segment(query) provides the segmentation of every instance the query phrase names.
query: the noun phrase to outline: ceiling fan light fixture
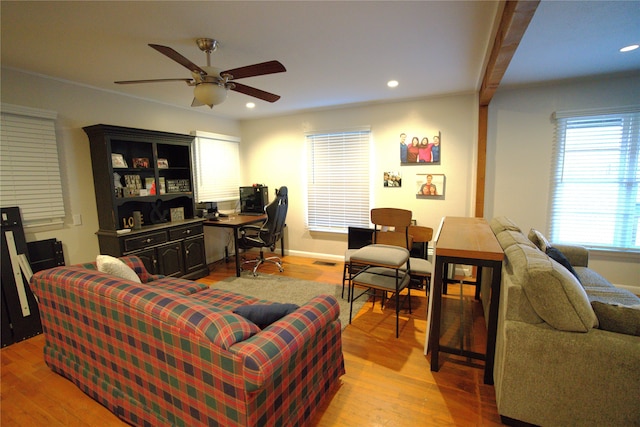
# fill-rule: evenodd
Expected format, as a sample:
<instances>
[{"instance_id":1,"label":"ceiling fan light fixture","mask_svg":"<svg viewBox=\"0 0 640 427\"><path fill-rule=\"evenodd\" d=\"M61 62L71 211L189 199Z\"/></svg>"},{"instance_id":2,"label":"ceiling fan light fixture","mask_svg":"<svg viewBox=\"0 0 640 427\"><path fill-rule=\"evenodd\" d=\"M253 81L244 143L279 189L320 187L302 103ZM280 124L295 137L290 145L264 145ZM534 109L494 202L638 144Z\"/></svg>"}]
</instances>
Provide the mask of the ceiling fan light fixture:
<instances>
[{"instance_id":1,"label":"ceiling fan light fixture","mask_svg":"<svg viewBox=\"0 0 640 427\"><path fill-rule=\"evenodd\" d=\"M203 82L198 84L197 84L194 90L194 97L203 104L207 105L211 108L215 105L222 104L220 103L224 102L227 96L227 90L225 87L213 82Z\"/></svg>"}]
</instances>

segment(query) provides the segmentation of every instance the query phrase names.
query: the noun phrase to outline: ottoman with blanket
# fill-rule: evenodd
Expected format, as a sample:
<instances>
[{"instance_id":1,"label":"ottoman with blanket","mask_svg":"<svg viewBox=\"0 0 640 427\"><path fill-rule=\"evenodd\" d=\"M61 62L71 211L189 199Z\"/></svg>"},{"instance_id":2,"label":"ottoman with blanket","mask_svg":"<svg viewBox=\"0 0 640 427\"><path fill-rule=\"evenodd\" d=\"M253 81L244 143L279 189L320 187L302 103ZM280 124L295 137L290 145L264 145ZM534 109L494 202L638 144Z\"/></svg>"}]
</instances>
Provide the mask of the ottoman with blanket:
<instances>
[{"instance_id":1,"label":"ottoman with blanket","mask_svg":"<svg viewBox=\"0 0 640 427\"><path fill-rule=\"evenodd\" d=\"M333 295L319 296L298 307L272 305L276 312L266 313L267 302L182 279L151 276L137 257L124 257L114 262L127 271L119 277L98 270L95 263L49 269L34 274L30 284L39 302L45 339L44 358L50 368L74 382L80 389L128 423L139 426L295 426L307 424L318 407L331 396L344 372L338 304ZM272 319L259 327L250 320L256 314L264 318L268 314Z\"/></svg>"}]
</instances>

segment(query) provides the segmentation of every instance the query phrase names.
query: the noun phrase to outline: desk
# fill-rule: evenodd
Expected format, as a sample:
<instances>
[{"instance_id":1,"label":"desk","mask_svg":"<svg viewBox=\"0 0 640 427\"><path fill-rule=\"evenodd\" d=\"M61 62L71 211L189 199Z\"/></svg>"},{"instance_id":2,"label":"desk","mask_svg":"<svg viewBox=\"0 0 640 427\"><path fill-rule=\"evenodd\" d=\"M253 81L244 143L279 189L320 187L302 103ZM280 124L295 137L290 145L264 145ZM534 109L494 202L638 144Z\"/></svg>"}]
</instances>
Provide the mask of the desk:
<instances>
[{"instance_id":1,"label":"desk","mask_svg":"<svg viewBox=\"0 0 640 427\"><path fill-rule=\"evenodd\" d=\"M486 220L479 218L445 217L435 247L434 271L431 296L432 300L432 310L429 314L431 318L428 344L431 351L431 371L439 371L438 358L439 352L457 354L485 361L484 384L493 384L493 371L501 279L502 261L504 257L503 251ZM486 350L485 354L481 354L454 348L440 346L440 332L443 282L445 282L449 264L473 265L478 267L478 283L482 283L481 276L483 268L491 268L491 281Z\"/></svg>"},{"instance_id":2,"label":"desk","mask_svg":"<svg viewBox=\"0 0 640 427\"><path fill-rule=\"evenodd\" d=\"M235 239L234 243L236 271L236 276L240 277L241 273L239 252L239 248L237 243L240 236L238 233L240 228L247 225L257 223L262 223L267 218L267 214L259 215L239 215L241 214L233 215L233 214L228 217L221 217L217 222L209 219L204 221L204 226L218 227L223 228L229 228L233 230ZM283 257L284 255L284 234L281 239L281 251ZM227 250L225 247L225 255L227 254Z\"/></svg>"}]
</instances>

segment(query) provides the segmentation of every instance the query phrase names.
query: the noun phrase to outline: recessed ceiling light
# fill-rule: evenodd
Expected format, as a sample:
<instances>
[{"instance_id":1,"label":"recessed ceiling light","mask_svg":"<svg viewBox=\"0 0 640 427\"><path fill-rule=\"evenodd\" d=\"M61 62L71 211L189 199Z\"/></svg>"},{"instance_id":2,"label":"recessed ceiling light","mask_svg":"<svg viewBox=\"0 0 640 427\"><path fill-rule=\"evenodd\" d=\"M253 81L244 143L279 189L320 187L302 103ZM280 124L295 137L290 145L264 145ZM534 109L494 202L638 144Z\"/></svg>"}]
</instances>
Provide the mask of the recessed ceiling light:
<instances>
[{"instance_id":1,"label":"recessed ceiling light","mask_svg":"<svg viewBox=\"0 0 640 427\"><path fill-rule=\"evenodd\" d=\"M395 80L389 80L387 84L388 87L393 88L397 87L399 83Z\"/></svg>"},{"instance_id":2,"label":"recessed ceiling light","mask_svg":"<svg viewBox=\"0 0 640 427\"><path fill-rule=\"evenodd\" d=\"M624 47L620 49L620 52L627 52L635 50L639 48L640 46L640 45L636 44L632 44L634 45L631 45Z\"/></svg>"},{"instance_id":3,"label":"recessed ceiling light","mask_svg":"<svg viewBox=\"0 0 640 427\"><path fill-rule=\"evenodd\" d=\"M246 105L247 108L251 109L255 108L255 103L251 102L248 102Z\"/></svg>"}]
</instances>

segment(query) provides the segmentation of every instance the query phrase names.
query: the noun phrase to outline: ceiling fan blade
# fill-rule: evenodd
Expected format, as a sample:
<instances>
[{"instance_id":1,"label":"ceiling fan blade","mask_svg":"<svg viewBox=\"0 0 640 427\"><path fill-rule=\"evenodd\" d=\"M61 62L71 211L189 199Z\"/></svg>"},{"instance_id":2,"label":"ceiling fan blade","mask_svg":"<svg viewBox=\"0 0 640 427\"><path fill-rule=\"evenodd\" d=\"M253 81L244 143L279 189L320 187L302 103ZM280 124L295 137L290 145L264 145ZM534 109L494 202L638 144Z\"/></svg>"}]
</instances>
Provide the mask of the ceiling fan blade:
<instances>
[{"instance_id":1,"label":"ceiling fan blade","mask_svg":"<svg viewBox=\"0 0 640 427\"><path fill-rule=\"evenodd\" d=\"M278 61L274 61L276 60L242 67L241 67L221 72L220 75L229 74L232 76L234 80L244 78L250 77L270 74L282 72L286 72L286 68Z\"/></svg>"},{"instance_id":2,"label":"ceiling fan blade","mask_svg":"<svg viewBox=\"0 0 640 427\"><path fill-rule=\"evenodd\" d=\"M189 78L170 78L166 79L158 79L138 80L120 81L116 81L113 83L120 84L128 84L149 83L163 82L176 81L183 81L187 83L187 84L191 84L194 83L194 80Z\"/></svg>"},{"instance_id":3,"label":"ceiling fan blade","mask_svg":"<svg viewBox=\"0 0 640 427\"><path fill-rule=\"evenodd\" d=\"M153 48L188 69L192 72L203 75L208 75L205 71L185 57L173 49L169 47L160 45L152 44L148 45Z\"/></svg>"},{"instance_id":4,"label":"ceiling fan blade","mask_svg":"<svg viewBox=\"0 0 640 427\"><path fill-rule=\"evenodd\" d=\"M234 80L233 85L236 87L231 87L230 89L244 94L264 100L272 103L280 99L280 96L248 86L238 83L237 84Z\"/></svg>"}]
</instances>

